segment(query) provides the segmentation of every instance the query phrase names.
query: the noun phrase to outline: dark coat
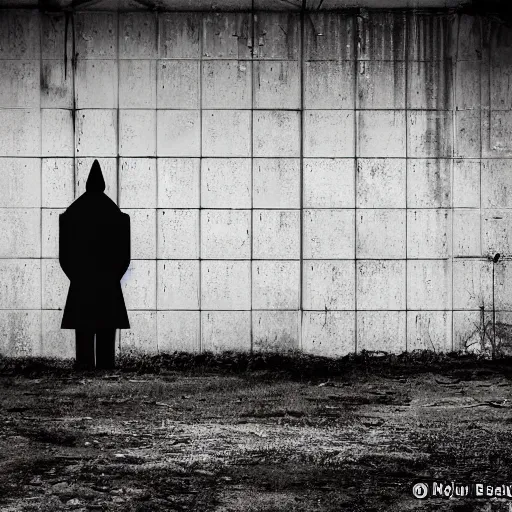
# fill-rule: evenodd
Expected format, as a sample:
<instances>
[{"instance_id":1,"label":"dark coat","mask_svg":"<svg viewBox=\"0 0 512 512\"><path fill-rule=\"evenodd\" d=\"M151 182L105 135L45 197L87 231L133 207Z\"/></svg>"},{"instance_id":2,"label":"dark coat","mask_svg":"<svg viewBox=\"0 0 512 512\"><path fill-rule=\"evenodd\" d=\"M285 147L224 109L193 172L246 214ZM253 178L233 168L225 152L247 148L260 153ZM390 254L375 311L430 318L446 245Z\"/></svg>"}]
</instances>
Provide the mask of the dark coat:
<instances>
[{"instance_id":1,"label":"dark coat","mask_svg":"<svg viewBox=\"0 0 512 512\"><path fill-rule=\"evenodd\" d=\"M59 261L64 272L71 281L63 316L61 328L66 329L130 328L129 322L120 282L130 263L130 216L121 212L115 203L103 193L104 183L99 164L95 162L88 179L86 192L75 201L59 218ZM94 172L96 163L99 176Z\"/></svg>"}]
</instances>

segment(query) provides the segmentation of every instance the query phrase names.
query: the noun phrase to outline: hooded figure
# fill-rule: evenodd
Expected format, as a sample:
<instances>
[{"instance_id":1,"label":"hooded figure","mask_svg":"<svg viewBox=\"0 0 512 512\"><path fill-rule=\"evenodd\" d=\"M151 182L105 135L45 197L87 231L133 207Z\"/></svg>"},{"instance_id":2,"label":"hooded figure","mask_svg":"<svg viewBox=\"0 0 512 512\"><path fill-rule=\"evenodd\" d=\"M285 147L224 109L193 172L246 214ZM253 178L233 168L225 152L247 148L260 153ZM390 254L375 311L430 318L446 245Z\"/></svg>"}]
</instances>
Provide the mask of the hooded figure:
<instances>
[{"instance_id":1,"label":"hooded figure","mask_svg":"<svg viewBox=\"0 0 512 512\"><path fill-rule=\"evenodd\" d=\"M101 368L113 368L115 360L115 332L117 328L129 329L130 327L120 282L130 263L130 216L122 213L116 204L104 193L105 184L99 163L95 159L86 183L86 192L76 199L59 218L59 261L62 269L71 282L64 311L61 329L76 329L76 359L77 367L84 368L94 367L94 336L96 333L96 367Z\"/></svg>"}]
</instances>

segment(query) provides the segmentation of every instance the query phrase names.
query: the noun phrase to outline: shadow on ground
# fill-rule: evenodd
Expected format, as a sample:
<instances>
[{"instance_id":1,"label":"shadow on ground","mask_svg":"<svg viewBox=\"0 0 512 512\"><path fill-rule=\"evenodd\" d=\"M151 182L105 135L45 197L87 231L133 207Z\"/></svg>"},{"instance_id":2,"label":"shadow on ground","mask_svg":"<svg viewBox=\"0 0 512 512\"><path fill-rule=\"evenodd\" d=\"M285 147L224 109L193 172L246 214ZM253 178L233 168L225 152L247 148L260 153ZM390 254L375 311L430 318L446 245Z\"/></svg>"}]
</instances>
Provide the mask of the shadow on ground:
<instances>
[{"instance_id":1,"label":"shadow on ground","mask_svg":"<svg viewBox=\"0 0 512 512\"><path fill-rule=\"evenodd\" d=\"M376 511L435 510L472 511L509 510L507 501L416 499L410 493L413 482L423 479L502 482L512 482L511 387L512 364L510 360L489 361L467 356L422 353L399 356L367 354L334 360L296 355L201 354L195 355L126 356L119 360L119 369L114 372L73 372L71 363L37 359L0 359L0 510L5 511L113 510L120 511L191 510L204 511Z\"/></svg>"}]
</instances>

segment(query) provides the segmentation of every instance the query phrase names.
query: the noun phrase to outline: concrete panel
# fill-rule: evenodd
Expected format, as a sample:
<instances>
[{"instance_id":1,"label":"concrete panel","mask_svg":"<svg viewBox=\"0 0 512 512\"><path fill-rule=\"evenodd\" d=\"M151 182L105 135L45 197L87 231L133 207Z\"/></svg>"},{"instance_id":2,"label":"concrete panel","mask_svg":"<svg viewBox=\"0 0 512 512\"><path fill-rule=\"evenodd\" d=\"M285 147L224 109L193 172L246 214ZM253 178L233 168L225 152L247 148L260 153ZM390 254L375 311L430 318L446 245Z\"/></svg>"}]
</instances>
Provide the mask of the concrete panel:
<instances>
[{"instance_id":1,"label":"concrete panel","mask_svg":"<svg viewBox=\"0 0 512 512\"><path fill-rule=\"evenodd\" d=\"M255 157L298 157L300 152L300 123L299 112L285 111L254 111L253 116L253 152Z\"/></svg>"},{"instance_id":2,"label":"concrete panel","mask_svg":"<svg viewBox=\"0 0 512 512\"><path fill-rule=\"evenodd\" d=\"M75 121L75 146L76 156L83 157L112 157L117 155L117 110L111 110L89 109L77 111Z\"/></svg>"},{"instance_id":3,"label":"concrete panel","mask_svg":"<svg viewBox=\"0 0 512 512\"><path fill-rule=\"evenodd\" d=\"M407 212L407 258L447 258L451 253L451 210L443 209L427 209L413 210L409 209Z\"/></svg>"},{"instance_id":4,"label":"concrete panel","mask_svg":"<svg viewBox=\"0 0 512 512\"><path fill-rule=\"evenodd\" d=\"M492 300L492 262L482 259L457 259L453 261L453 308L464 310L477 310L482 306L489 310Z\"/></svg>"},{"instance_id":5,"label":"concrete panel","mask_svg":"<svg viewBox=\"0 0 512 512\"><path fill-rule=\"evenodd\" d=\"M299 109L301 105L300 66L298 61L258 61L254 63L253 107L260 109Z\"/></svg>"},{"instance_id":6,"label":"concrete panel","mask_svg":"<svg viewBox=\"0 0 512 512\"><path fill-rule=\"evenodd\" d=\"M303 262L303 307L307 310L355 310L355 266L354 261L327 260L323 261L307 260Z\"/></svg>"},{"instance_id":7,"label":"concrete panel","mask_svg":"<svg viewBox=\"0 0 512 512\"><path fill-rule=\"evenodd\" d=\"M407 350L410 352L414 350L428 350L436 352L452 352L452 311L407 311Z\"/></svg>"},{"instance_id":8,"label":"concrete panel","mask_svg":"<svg viewBox=\"0 0 512 512\"><path fill-rule=\"evenodd\" d=\"M431 13L417 13L413 11L407 16L407 58L412 61L419 61L438 60L454 58L457 46L456 41L457 32L454 28L456 18L448 14L444 15L439 15Z\"/></svg>"},{"instance_id":9,"label":"concrete panel","mask_svg":"<svg viewBox=\"0 0 512 512\"><path fill-rule=\"evenodd\" d=\"M405 309L406 303L406 267L405 261L373 260L357 261L356 280L356 306L358 310L401 310Z\"/></svg>"},{"instance_id":10,"label":"concrete panel","mask_svg":"<svg viewBox=\"0 0 512 512\"><path fill-rule=\"evenodd\" d=\"M299 15L294 13L276 12L260 12L254 15L254 43L253 54L255 59L274 60L295 60L299 58L300 36L300 26Z\"/></svg>"},{"instance_id":11,"label":"concrete panel","mask_svg":"<svg viewBox=\"0 0 512 512\"><path fill-rule=\"evenodd\" d=\"M43 60L41 64L40 89L40 104L42 108L56 108L71 109L73 106L73 86L72 67L70 61L66 66L63 60Z\"/></svg>"},{"instance_id":12,"label":"concrete panel","mask_svg":"<svg viewBox=\"0 0 512 512\"><path fill-rule=\"evenodd\" d=\"M483 121L482 132L482 151L484 157L508 157L512 155L512 111L491 111L489 116L482 116Z\"/></svg>"},{"instance_id":13,"label":"concrete panel","mask_svg":"<svg viewBox=\"0 0 512 512\"><path fill-rule=\"evenodd\" d=\"M234 351L249 351L251 348L251 315L249 311L201 311L201 345L202 351L218 353L229 350Z\"/></svg>"},{"instance_id":14,"label":"concrete panel","mask_svg":"<svg viewBox=\"0 0 512 512\"><path fill-rule=\"evenodd\" d=\"M471 61L480 59L482 55L482 28L481 19L477 16L461 14L458 21L458 28L459 36L457 40L458 45L457 50L457 58L460 60L466 60Z\"/></svg>"},{"instance_id":15,"label":"concrete panel","mask_svg":"<svg viewBox=\"0 0 512 512\"><path fill-rule=\"evenodd\" d=\"M358 31L357 60L371 60L400 61L405 60L405 55L406 13L402 11L380 12L375 12L371 11L365 16L357 16Z\"/></svg>"},{"instance_id":16,"label":"concrete panel","mask_svg":"<svg viewBox=\"0 0 512 512\"><path fill-rule=\"evenodd\" d=\"M304 63L304 105L305 109L350 109L354 108L354 85L355 74L354 63L350 61L315 61Z\"/></svg>"},{"instance_id":17,"label":"concrete panel","mask_svg":"<svg viewBox=\"0 0 512 512\"><path fill-rule=\"evenodd\" d=\"M252 63L249 61L227 60L221 61L203 61L202 80L202 107L206 109L212 108L237 109L251 109L251 89Z\"/></svg>"},{"instance_id":18,"label":"concrete panel","mask_svg":"<svg viewBox=\"0 0 512 512\"><path fill-rule=\"evenodd\" d=\"M459 111L455 113L455 141L454 156L464 158L479 157L481 153L481 140L480 136L481 128L481 123L480 112L475 110L476 111Z\"/></svg>"},{"instance_id":19,"label":"concrete panel","mask_svg":"<svg viewBox=\"0 0 512 512\"><path fill-rule=\"evenodd\" d=\"M130 215L131 253L131 259L156 259L156 210L152 209L123 209L123 212Z\"/></svg>"},{"instance_id":20,"label":"concrete panel","mask_svg":"<svg viewBox=\"0 0 512 512\"><path fill-rule=\"evenodd\" d=\"M17 208L0 208L0 230L3 234L0 244L0 258L35 258L41 256L41 213L40 209L34 208L25 209Z\"/></svg>"},{"instance_id":21,"label":"concrete panel","mask_svg":"<svg viewBox=\"0 0 512 512\"><path fill-rule=\"evenodd\" d=\"M166 60L158 62L157 73L157 102L158 108L191 109L195 109L199 108L199 93L200 87L199 70L200 62L197 60L179 60L173 61Z\"/></svg>"},{"instance_id":22,"label":"concrete panel","mask_svg":"<svg viewBox=\"0 0 512 512\"><path fill-rule=\"evenodd\" d=\"M0 108L39 108L40 104L40 64L39 60L10 60L2 62L2 75L0 79Z\"/></svg>"},{"instance_id":23,"label":"concrete panel","mask_svg":"<svg viewBox=\"0 0 512 512\"><path fill-rule=\"evenodd\" d=\"M42 156L51 156L70 157L74 156L73 125L73 112L70 110L56 109L43 109L41 112L42 138Z\"/></svg>"},{"instance_id":24,"label":"concrete panel","mask_svg":"<svg viewBox=\"0 0 512 512\"><path fill-rule=\"evenodd\" d=\"M55 13L47 12L41 14L41 55L43 59L52 59L63 60L66 54L71 57L73 52L72 47L72 30L70 30L70 18L64 13ZM68 28L66 31L66 24Z\"/></svg>"},{"instance_id":25,"label":"concrete panel","mask_svg":"<svg viewBox=\"0 0 512 512\"><path fill-rule=\"evenodd\" d=\"M9 156L37 157L41 156L41 115L39 109L0 109L0 157Z\"/></svg>"},{"instance_id":26,"label":"concrete panel","mask_svg":"<svg viewBox=\"0 0 512 512\"><path fill-rule=\"evenodd\" d=\"M358 92L356 102L357 108L362 109L401 109L405 108L405 63L393 61L361 61L356 64L357 76L357 84Z\"/></svg>"},{"instance_id":27,"label":"concrete panel","mask_svg":"<svg viewBox=\"0 0 512 512\"><path fill-rule=\"evenodd\" d=\"M357 112L357 129L358 133L357 146L357 155L363 157L406 157L406 137L405 112L399 110L391 111L370 110Z\"/></svg>"},{"instance_id":28,"label":"concrete panel","mask_svg":"<svg viewBox=\"0 0 512 512\"><path fill-rule=\"evenodd\" d=\"M430 157L439 158L447 158L452 157L453 145L453 125L451 112L435 111L408 111L408 128L407 153L409 157L418 158L426 158Z\"/></svg>"},{"instance_id":29,"label":"concrete panel","mask_svg":"<svg viewBox=\"0 0 512 512\"><path fill-rule=\"evenodd\" d=\"M407 205L411 208L431 208L450 207L451 203L451 179L452 161L447 159L416 159L408 161L408 190Z\"/></svg>"},{"instance_id":30,"label":"concrete panel","mask_svg":"<svg viewBox=\"0 0 512 512\"><path fill-rule=\"evenodd\" d=\"M40 163L39 159L21 158L0 158L0 207L41 207L41 182Z\"/></svg>"},{"instance_id":31,"label":"concrete panel","mask_svg":"<svg viewBox=\"0 0 512 512\"><path fill-rule=\"evenodd\" d=\"M296 210L254 210L253 217L253 258L258 259L299 259L300 255L300 211Z\"/></svg>"},{"instance_id":32,"label":"concrete panel","mask_svg":"<svg viewBox=\"0 0 512 512\"><path fill-rule=\"evenodd\" d=\"M154 310L156 307L156 266L157 262L153 260L132 260L128 269L122 279L121 283L125 304L128 310L134 309L137 310Z\"/></svg>"},{"instance_id":33,"label":"concrete panel","mask_svg":"<svg viewBox=\"0 0 512 512\"><path fill-rule=\"evenodd\" d=\"M3 10L0 19L0 59L35 59L39 58L40 52L40 19L39 12L35 10Z\"/></svg>"},{"instance_id":34,"label":"concrete panel","mask_svg":"<svg viewBox=\"0 0 512 512\"><path fill-rule=\"evenodd\" d=\"M200 262L196 260L159 260L157 263L158 281L157 286L157 306L159 310L195 310L199 309Z\"/></svg>"},{"instance_id":35,"label":"concrete panel","mask_svg":"<svg viewBox=\"0 0 512 512\"><path fill-rule=\"evenodd\" d=\"M464 351L478 353L481 351L481 336L483 332L481 327L482 325L481 313L478 311L453 311L452 315L453 319L453 351Z\"/></svg>"},{"instance_id":36,"label":"concrete panel","mask_svg":"<svg viewBox=\"0 0 512 512\"><path fill-rule=\"evenodd\" d=\"M118 62L119 68L119 108L142 108L151 109L156 108L156 84L157 76L156 72L157 66L157 62L153 60L121 60Z\"/></svg>"},{"instance_id":37,"label":"concrete panel","mask_svg":"<svg viewBox=\"0 0 512 512\"><path fill-rule=\"evenodd\" d=\"M157 204L159 208L199 208L200 194L200 160L193 158L159 158L157 161L157 180L158 185L157 196Z\"/></svg>"},{"instance_id":38,"label":"concrete panel","mask_svg":"<svg viewBox=\"0 0 512 512\"><path fill-rule=\"evenodd\" d=\"M373 159L357 159L356 190L356 202L357 208L405 208L406 204L406 159Z\"/></svg>"},{"instance_id":39,"label":"concrete panel","mask_svg":"<svg viewBox=\"0 0 512 512\"><path fill-rule=\"evenodd\" d=\"M204 260L201 266L201 306L203 309L216 310L248 310L251 308L250 283L251 276L250 261L210 261Z\"/></svg>"},{"instance_id":40,"label":"concrete panel","mask_svg":"<svg viewBox=\"0 0 512 512\"><path fill-rule=\"evenodd\" d=\"M300 311L254 311L252 316L253 346L253 351L272 352L283 352L300 349Z\"/></svg>"},{"instance_id":41,"label":"concrete panel","mask_svg":"<svg viewBox=\"0 0 512 512\"><path fill-rule=\"evenodd\" d=\"M174 12L172 13L159 13L158 18L158 33L159 43L158 54L160 59L198 59L200 55L201 14L189 12Z\"/></svg>"},{"instance_id":42,"label":"concrete panel","mask_svg":"<svg viewBox=\"0 0 512 512\"><path fill-rule=\"evenodd\" d=\"M0 311L0 352L3 356L10 357L23 357L32 356L36 357L42 355L41 338L41 311Z\"/></svg>"},{"instance_id":43,"label":"concrete panel","mask_svg":"<svg viewBox=\"0 0 512 512\"><path fill-rule=\"evenodd\" d=\"M449 260L409 260L407 263L407 300L408 308L415 310L445 310L451 308L451 264Z\"/></svg>"},{"instance_id":44,"label":"concrete panel","mask_svg":"<svg viewBox=\"0 0 512 512\"><path fill-rule=\"evenodd\" d=\"M201 210L201 259L251 259L251 210L207 210Z\"/></svg>"},{"instance_id":45,"label":"concrete panel","mask_svg":"<svg viewBox=\"0 0 512 512\"><path fill-rule=\"evenodd\" d=\"M357 258L372 259L404 259L406 256L406 209L370 209L366 210L358 211L356 215L356 254Z\"/></svg>"},{"instance_id":46,"label":"concrete panel","mask_svg":"<svg viewBox=\"0 0 512 512\"><path fill-rule=\"evenodd\" d=\"M304 27L305 32L304 37L304 56L306 61L315 61L330 60L334 61L347 60L353 60L355 55L354 40L354 18L343 13L331 12L313 12L308 14L307 18L308 22Z\"/></svg>"},{"instance_id":47,"label":"concrete panel","mask_svg":"<svg viewBox=\"0 0 512 512\"><path fill-rule=\"evenodd\" d=\"M118 17L117 13L111 12L78 12L74 15L75 25L75 50L79 59L117 59L118 38L117 35Z\"/></svg>"},{"instance_id":48,"label":"concrete panel","mask_svg":"<svg viewBox=\"0 0 512 512\"><path fill-rule=\"evenodd\" d=\"M202 143L202 156L223 157L249 157L251 153L251 112L246 110L203 110Z\"/></svg>"},{"instance_id":49,"label":"concrete panel","mask_svg":"<svg viewBox=\"0 0 512 512\"><path fill-rule=\"evenodd\" d=\"M76 354L75 337L75 331L71 329L61 329L62 315L62 311L53 311L47 310L41 312L42 322L42 335L41 352L46 357L53 357L61 359L74 359Z\"/></svg>"},{"instance_id":50,"label":"concrete panel","mask_svg":"<svg viewBox=\"0 0 512 512\"><path fill-rule=\"evenodd\" d=\"M0 309L41 309L41 262L37 259L26 259L22 260L10 259L0 259Z\"/></svg>"},{"instance_id":51,"label":"concrete panel","mask_svg":"<svg viewBox=\"0 0 512 512\"><path fill-rule=\"evenodd\" d=\"M140 352L147 354L154 354L158 352L157 333L157 311L129 311L130 329L121 330L120 335L120 345L121 353L125 354L131 352L135 353Z\"/></svg>"},{"instance_id":52,"label":"concrete panel","mask_svg":"<svg viewBox=\"0 0 512 512\"><path fill-rule=\"evenodd\" d=\"M156 163L155 159L143 158L123 158L120 162L120 169L119 206L122 208L155 208L157 204L157 182Z\"/></svg>"},{"instance_id":53,"label":"concrete panel","mask_svg":"<svg viewBox=\"0 0 512 512\"><path fill-rule=\"evenodd\" d=\"M390 353L399 354L405 352L406 348L406 311L360 311L357 316L357 352L365 351L380 351Z\"/></svg>"},{"instance_id":54,"label":"concrete panel","mask_svg":"<svg viewBox=\"0 0 512 512\"><path fill-rule=\"evenodd\" d=\"M354 157L354 115L352 111L338 111L317 110L304 112L304 157Z\"/></svg>"},{"instance_id":55,"label":"concrete panel","mask_svg":"<svg viewBox=\"0 0 512 512\"><path fill-rule=\"evenodd\" d=\"M510 82L512 78L512 66L509 61L492 60L494 61L491 63L489 68L490 74L489 78L490 82L490 106L492 110L510 110L512 107L512 91L510 86Z\"/></svg>"},{"instance_id":56,"label":"concrete panel","mask_svg":"<svg viewBox=\"0 0 512 512\"><path fill-rule=\"evenodd\" d=\"M163 209L157 211L157 257L161 259L169 258L176 259L199 259L199 210L183 210Z\"/></svg>"},{"instance_id":57,"label":"concrete panel","mask_svg":"<svg viewBox=\"0 0 512 512\"><path fill-rule=\"evenodd\" d=\"M299 208L301 192L300 185L300 163L299 159L253 159L253 208Z\"/></svg>"},{"instance_id":58,"label":"concrete panel","mask_svg":"<svg viewBox=\"0 0 512 512\"><path fill-rule=\"evenodd\" d=\"M508 255L512 254L512 212L509 210L485 210L482 215L482 256L493 256L497 253Z\"/></svg>"},{"instance_id":59,"label":"concrete panel","mask_svg":"<svg viewBox=\"0 0 512 512\"><path fill-rule=\"evenodd\" d=\"M251 159L245 159L207 158L202 160L201 167L201 206L204 208L251 208Z\"/></svg>"},{"instance_id":60,"label":"concrete panel","mask_svg":"<svg viewBox=\"0 0 512 512\"><path fill-rule=\"evenodd\" d=\"M488 159L482 160L481 170L482 202L482 208L512 208L512 199L511 195L512 187L512 175L511 171L512 165L512 161L508 159Z\"/></svg>"},{"instance_id":61,"label":"concrete panel","mask_svg":"<svg viewBox=\"0 0 512 512\"><path fill-rule=\"evenodd\" d=\"M476 208L480 207L480 190L481 168L479 160L455 160L453 170L454 174L453 183L453 206L457 207Z\"/></svg>"},{"instance_id":62,"label":"concrete panel","mask_svg":"<svg viewBox=\"0 0 512 512\"><path fill-rule=\"evenodd\" d=\"M134 12L130 13L119 13L119 59L154 59L157 55L157 43L156 32L157 14L149 12Z\"/></svg>"},{"instance_id":63,"label":"concrete panel","mask_svg":"<svg viewBox=\"0 0 512 512\"><path fill-rule=\"evenodd\" d=\"M200 116L199 111L175 110L157 110L157 156L177 156L200 157Z\"/></svg>"},{"instance_id":64,"label":"concrete panel","mask_svg":"<svg viewBox=\"0 0 512 512\"><path fill-rule=\"evenodd\" d=\"M252 24L251 15L248 13L205 13L203 16L203 40L202 49L204 58L221 59L235 59L242 60L251 58L251 44Z\"/></svg>"},{"instance_id":65,"label":"concrete panel","mask_svg":"<svg viewBox=\"0 0 512 512\"><path fill-rule=\"evenodd\" d=\"M355 351L355 312L324 312L304 312L302 319L302 349L307 354L332 357L340 357Z\"/></svg>"},{"instance_id":66,"label":"concrete panel","mask_svg":"<svg viewBox=\"0 0 512 512\"><path fill-rule=\"evenodd\" d=\"M453 107L453 65L451 60L433 60L435 61L417 62L410 62L408 65L408 76L407 105L409 109L440 110L451 110Z\"/></svg>"},{"instance_id":67,"label":"concrete panel","mask_svg":"<svg viewBox=\"0 0 512 512\"><path fill-rule=\"evenodd\" d=\"M42 215L42 258L59 258L59 244L58 240L59 222L59 214L64 212L64 209L42 209L41 213Z\"/></svg>"},{"instance_id":68,"label":"concrete panel","mask_svg":"<svg viewBox=\"0 0 512 512\"><path fill-rule=\"evenodd\" d=\"M156 110L119 110L119 154L122 156L156 156Z\"/></svg>"},{"instance_id":69,"label":"concrete panel","mask_svg":"<svg viewBox=\"0 0 512 512\"><path fill-rule=\"evenodd\" d=\"M477 61L460 61L456 63L455 98L455 105L457 110L479 109L482 105L481 96L482 89L481 84L482 75L481 63Z\"/></svg>"},{"instance_id":70,"label":"concrete panel","mask_svg":"<svg viewBox=\"0 0 512 512\"><path fill-rule=\"evenodd\" d=\"M75 74L76 108L80 109L93 108L102 108L106 109L117 108L118 100L118 62L111 59L100 59L96 60L78 60Z\"/></svg>"},{"instance_id":71,"label":"concrete panel","mask_svg":"<svg viewBox=\"0 0 512 512\"><path fill-rule=\"evenodd\" d=\"M102 171L106 186L105 193L109 198L117 204L118 191L117 174L117 160L113 158L98 158ZM87 158L75 158L75 199L86 191L86 182L95 158L91 157Z\"/></svg>"},{"instance_id":72,"label":"concrete panel","mask_svg":"<svg viewBox=\"0 0 512 512\"><path fill-rule=\"evenodd\" d=\"M300 291L300 261L252 261L252 307L255 309L299 309Z\"/></svg>"},{"instance_id":73,"label":"concrete panel","mask_svg":"<svg viewBox=\"0 0 512 512\"><path fill-rule=\"evenodd\" d=\"M481 228L481 217L480 210L476 209L472 210L468 209L457 209L453 211L453 257L470 256L482 256Z\"/></svg>"},{"instance_id":74,"label":"concrete panel","mask_svg":"<svg viewBox=\"0 0 512 512\"><path fill-rule=\"evenodd\" d=\"M323 210L304 210L303 215L304 244L303 249L303 257L309 259L354 259L355 251L355 215L354 210L341 210L325 209Z\"/></svg>"},{"instance_id":75,"label":"concrete panel","mask_svg":"<svg viewBox=\"0 0 512 512\"><path fill-rule=\"evenodd\" d=\"M495 265L495 284L494 282L495 290L495 308L498 310L512 311L512 267L511 262L503 259L500 263ZM487 309L492 309L492 303L487 305Z\"/></svg>"},{"instance_id":76,"label":"concrete panel","mask_svg":"<svg viewBox=\"0 0 512 512\"><path fill-rule=\"evenodd\" d=\"M62 270L58 259L41 259L42 279L42 309L51 310L63 310L65 306L69 288L70 282Z\"/></svg>"},{"instance_id":77,"label":"concrete panel","mask_svg":"<svg viewBox=\"0 0 512 512\"><path fill-rule=\"evenodd\" d=\"M200 311L157 311L158 348L159 353L172 353L176 351L199 352L200 348Z\"/></svg>"},{"instance_id":78,"label":"concrete panel","mask_svg":"<svg viewBox=\"0 0 512 512\"><path fill-rule=\"evenodd\" d=\"M308 208L354 208L354 185L355 181L354 172L354 160L350 159L305 159L303 179L304 206Z\"/></svg>"}]
</instances>

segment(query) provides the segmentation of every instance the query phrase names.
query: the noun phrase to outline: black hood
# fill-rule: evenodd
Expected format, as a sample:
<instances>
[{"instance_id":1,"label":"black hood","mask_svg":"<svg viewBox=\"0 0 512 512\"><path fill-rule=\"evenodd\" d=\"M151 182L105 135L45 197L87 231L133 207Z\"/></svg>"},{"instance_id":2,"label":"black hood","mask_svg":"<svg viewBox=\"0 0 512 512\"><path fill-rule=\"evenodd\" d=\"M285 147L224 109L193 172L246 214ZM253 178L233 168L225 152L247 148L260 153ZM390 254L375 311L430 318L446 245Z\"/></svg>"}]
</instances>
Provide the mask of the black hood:
<instances>
[{"instance_id":1,"label":"black hood","mask_svg":"<svg viewBox=\"0 0 512 512\"><path fill-rule=\"evenodd\" d=\"M105 183L99 162L95 159L86 182L86 191L89 192L102 193L105 189Z\"/></svg>"}]
</instances>

